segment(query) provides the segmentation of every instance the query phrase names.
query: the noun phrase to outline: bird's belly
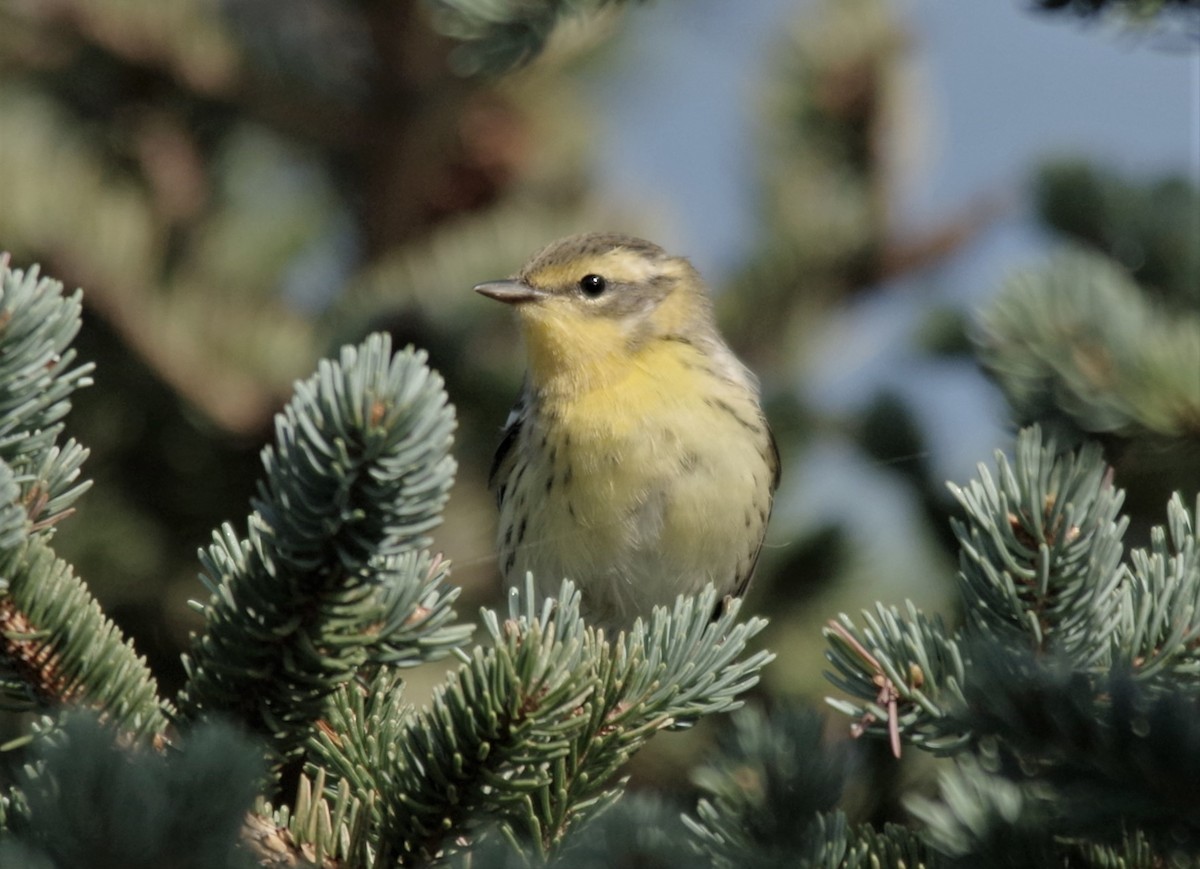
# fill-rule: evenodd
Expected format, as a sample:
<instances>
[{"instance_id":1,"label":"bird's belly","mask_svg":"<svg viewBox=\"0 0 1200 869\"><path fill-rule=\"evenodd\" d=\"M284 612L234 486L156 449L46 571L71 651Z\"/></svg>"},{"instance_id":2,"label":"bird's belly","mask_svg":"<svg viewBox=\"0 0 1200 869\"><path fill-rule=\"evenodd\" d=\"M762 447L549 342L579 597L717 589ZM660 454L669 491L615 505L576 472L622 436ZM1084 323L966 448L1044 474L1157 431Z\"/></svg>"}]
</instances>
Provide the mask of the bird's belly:
<instances>
[{"instance_id":1,"label":"bird's belly","mask_svg":"<svg viewBox=\"0 0 1200 869\"><path fill-rule=\"evenodd\" d=\"M509 497L510 510L522 509L529 518L522 540L510 550L512 568L505 571L510 584L523 582L526 570L532 572L540 594L556 594L563 577L575 580L583 589L587 614L605 625L626 624L655 605L671 605L677 595L695 593L711 582L724 594L734 591L750 570L764 531L769 507L769 472L761 449L742 431L689 427L656 430L651 418L645 427L627 437L604 436L593 439L550 440L554 462L522 477L521 490ZM513 519L502 515L502 527Z\"/></svg>"}]
</instances>

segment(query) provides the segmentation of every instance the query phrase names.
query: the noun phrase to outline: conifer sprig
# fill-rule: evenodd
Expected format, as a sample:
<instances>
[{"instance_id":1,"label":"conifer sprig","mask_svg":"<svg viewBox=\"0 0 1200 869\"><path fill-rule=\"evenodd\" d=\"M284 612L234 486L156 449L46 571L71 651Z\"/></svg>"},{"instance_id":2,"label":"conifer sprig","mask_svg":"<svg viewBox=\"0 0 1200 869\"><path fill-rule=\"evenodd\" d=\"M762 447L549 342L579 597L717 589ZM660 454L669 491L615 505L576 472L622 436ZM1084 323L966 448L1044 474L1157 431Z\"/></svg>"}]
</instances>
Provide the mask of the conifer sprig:
<instances>
[{"instance_id":1,"label":"conifer sprig","mask_svg":"<svg viewBox=\"0 0 1200 869\"><path fill-rule=\"evenodd\" d=\"M1124 562L1122 538L1129 520L1119 514L1123 499L1094 444L1061 455L1036 427L1020 432L1012 462L998 453L996 475L981 467L979 479L964 487L950 486L965 510L965 518L953 525L961 546L959 581L965 625L953 633L909 604L906 613L879 605L860 628L844 615L826 631L831 680L854 699L830 699L832 706L856 718L855 731L888 736L897 752L902 738L934 751L956 751L975 736L956 713L971 702L963 691L974 678L975 657L994 646L1016 654L1046 654L1089 682L1095 689L1117 667L1150 686L1168 673L1193 681L1200 670L1200 563L1193 517L1177 495L1168 507L1168 527L1154 529L1150 549L1136 550Z\"/></svg>"},{"instance_id":2,"label":"conifer sprig","mask_svg":"<svg viewBox=\"0 0 1200 869\"><path fill-rule=\"evenodd\" d=\"M607 5L612 5L629 0L522 0L518 2L497 2L493 0L426 0L433 14L435 25L444 33L462 41L453 59L463 74L487 73L494 74L502 73L529 62L539 54L557 25L563 18L595 11Z\"/></svg>"},{"instance_id":3,"label":"conifer sprig","mask_svg":"<svg viewBox=\"0 0 1200 869\"><path fill-rule=\"evenodd\" d=\"M749 641L765 627L766 619L754 618L739 623L740 599L727 600L716 619L711 618L719 598L711 586L695 597L680 597L672 609L656 608L648 619L638 619L630 631L606 643L601 636L591 637L591 665L598 686L581 709L584 725L571 736L571 751L555 762L553 780L532 803L536 819L527 845L543 857L553 854L573 831L620 798L622 789L615 780L626 761L660 730L691 726L702 715L734 710L743 705L740 696L758 682L760 670L775 657L765 650L743 657Z\"/></svg>"},{"instance_id":4,"label":"conifer sprig","mask_svg":"<svg viewBox=\"0 0 1200 869\"><path fill-rule=\"evenodd\" d=\"M1114 260L1083 248L1066 250L1041 268L1024 270L1008 281L981 318L978 350L981 362L1000 383L1019 423L1041 422L1056 433L1069 432L1073 438L1104 435L1168 444L1174 438L1193 445L1200 439L1200 312L1193 303L1173 310L1147 295Z\"/></svg>"},{"instance_id":5,"label":"conifer sprig","mask_svg":"<svg viewBox=\"0 0 1200 869\"><path fill-rule=\"evenodd\" d=\"M1086 668L1104 660L1110 650L1109 634L1116 624L1116 587L1121 581L1122 539L1129 521L1118 514L1125 495L1113 485L1098 447L1091 443L1076 453L1057 454L1053 443L1043 444L1035 431L1018 438L1013 463L997 453L997 477L980 465L979 479L964 487L948 487L966 511L965 521L951 520L960 548L960 586L969 632L991 634L1003 642L1062 654Z\"/></svg>"},{"instance_id":6,"label":"conifer sprig","mask_svg":"<svg viewBox=\"0 0 1200 869\"><path fill-rule=\"evenodd\" d=\"M671 610L662 609L610 642L581 618L578 592L566 581L558 597L538 602L531 587L510 597L507 618L485 609L482 621L490 643L463 655L463 665L435 695L432 706L415 712L402 702L398 682L384 670L368 686L345 686L311 746L312 778L320 768L350 785L355 796L370 807L378 843L369 850L387 864L423 865L468 849L496 833L516 849L548 859L600 809L620 796L622 764L656 732L709 713L735 708L771 655L763 652L745 656L746 643L765 625L761 618L738 623L736 602L712 621L716 595L711 588L695 598L681 598Z\"/></svg>"},{"instance_id":7,"label":"conifer sprig","mask_svg":"<svg viewBox=\"0 0 1200 869\"><path fill-rule=\"evenodd\" d=\"M70 395L78 388L91 384L92 363L75 365L76 353L70 346L81 325L81 291L65 296L61 282L39 276L37 266L26 271L10 269L8 254L0 254L0 459L9 465L20 488L20 500L35 530L51 529L69 510L72 503L90 486L90 481L79 482L80 469L88 452L72 439L59 446L64 418L70 410Z\"/></svg>"},{"instance_id":8,"label":"conifer sprig","mask_svg":"<svg viewBox=\"0 0 1200 869\"><path fill-rule=\"evenodd\" d=\"M1200 551L1196 523L1200 515L1200 494L1191 512L1177 493L1168 504L1168 521L1165 528L1157 527L1152 530L1150 547L1131 551L1129 574L1121 605L1119 646L1123 650L1118 662L1139 678L1154 681L1170 692L1179 681L1193 691L1200 686Z\"/></svg>"},{"instance_id":9,"label":"conifer sprig","mask_svg":"<svg viewBox=\"0 0 1200 869\"><path fill-rule=\"evenodd\" d=\"M73 440L58 444L74 390L90 383L91 364L78 364L71 343L79 330L82 293L64 296L62 283L39 276L38 269L10 270L6 253L0 256L0 702L11 709L49 711L68 704L93 710L130 735L147 737L161 734L167 724L155 683L146 664L102 612L83 582L47 545L54 527L91 483L78 480L87 451Z\"/></svg>"},{"instance_id":10,"label":"conifer sprig","mask_svg":"<svg viewBox=\"0 0 1200 869\"><path fill-rule=\"evenodd\" d=\"M334 689L352 679L368 663L410 664L440 656L466 639L468 630L447 625L456 593L445 585L446 564L418 551L440 516L455 469L449 451L455 421L439 377L426 367L424 354L407 349L393 357L388 337L374 334L359 346L343 348L339 361L323 361L312 378L296 385L296 395L276 420L276 444L263 452L265 470L244 539L226 524L200 556L213 597L205 608L206 628L185 660L190 679L180 697L180 709L187 719L217 713L236 716L271 741L281 758L299 752Z\"/></svg>"},{"instance_id":11,"label":"conifer sprig","mask_svg":"<svg viewBox=\"0 0 1200 869\"><path fill-rule=\"evenodd\" d=\"M125 869L252 869L256 865L239 846L238 832L252 803L261 773L261 754L258 747L228 725L205 723L164 753L142 743L130 743L123 728L104 723L95 716L77 710L64 716L52 733L43 732L35 742L29 763L17 775L21 793L7 814L8 828L0 839L0 866L13 867L121 867Z\"/></svg>"},{"instance_id":12,"label":"conifer sprig","mask_svg":"<svg viewBox=\"0 0 1200 869\"><path fill-rule=\"evenodd\" d=\"M164 733L168 719L155 680L146 663L102 611L82 580L43 541L35 540L26 545L0 554L0 576L4 577L0 599L0 700L9 708L51 710L66 706L92 709L128 735L148 738Z\"/></svg>"}]
</instances>

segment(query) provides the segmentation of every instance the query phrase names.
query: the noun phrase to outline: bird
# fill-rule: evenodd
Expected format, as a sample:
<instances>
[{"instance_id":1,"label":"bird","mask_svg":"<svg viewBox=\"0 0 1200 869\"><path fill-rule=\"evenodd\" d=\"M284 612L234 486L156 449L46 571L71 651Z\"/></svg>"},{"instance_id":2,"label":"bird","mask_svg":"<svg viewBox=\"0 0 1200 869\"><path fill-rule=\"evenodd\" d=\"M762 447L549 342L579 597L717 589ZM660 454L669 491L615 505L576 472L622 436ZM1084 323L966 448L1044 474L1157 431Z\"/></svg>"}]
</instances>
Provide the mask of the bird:
<instances>
[{"instance_id":1,"label":"bird","mask_svg":"<svg viewBox=\"0 0 1200 869\"><path fill-rule=\"evenodd\" d=\"M581 591L581 611L589 623L614 633L629 629L636 619L714 584L720 602L744 595L758 561L781 475L777 444L763 412L757 378L732 352L718 332L708 287L690 261L644 239L617 233L588 233L560 239L539 250L512 278L478 284L474 291L516 308L527 357L526 379L507 420L488 477L500 511L496 547L505 585L522 589L530 572L538 597L554 596L566 577Z\"/></svg>"}]
</instances>

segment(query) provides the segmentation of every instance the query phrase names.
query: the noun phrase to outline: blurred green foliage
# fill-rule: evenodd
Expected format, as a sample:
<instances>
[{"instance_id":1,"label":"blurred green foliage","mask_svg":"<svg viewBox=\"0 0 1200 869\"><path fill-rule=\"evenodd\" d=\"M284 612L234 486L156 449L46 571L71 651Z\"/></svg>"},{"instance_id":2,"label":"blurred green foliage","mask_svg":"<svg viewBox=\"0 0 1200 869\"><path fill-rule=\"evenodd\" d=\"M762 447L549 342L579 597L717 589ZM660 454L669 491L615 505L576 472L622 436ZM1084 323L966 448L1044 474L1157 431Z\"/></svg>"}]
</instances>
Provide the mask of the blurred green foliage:
<instances>
[{"instance_id":1,"label":"blurred green foliage","mask_svg":"<svg viewBox=\"0 0 1200 869\"><path fill-rule=\"evenodd\" d=\"M1048 228L1094 248L1117 261L1129 271L1134 279L1173 310L1200 310L1200 192L1200 188L1183 176L1137 181L1074 159L1050 162L1040 168L1034 182L1034 203L1040 219Z\"/></svg>"}]
</instances>

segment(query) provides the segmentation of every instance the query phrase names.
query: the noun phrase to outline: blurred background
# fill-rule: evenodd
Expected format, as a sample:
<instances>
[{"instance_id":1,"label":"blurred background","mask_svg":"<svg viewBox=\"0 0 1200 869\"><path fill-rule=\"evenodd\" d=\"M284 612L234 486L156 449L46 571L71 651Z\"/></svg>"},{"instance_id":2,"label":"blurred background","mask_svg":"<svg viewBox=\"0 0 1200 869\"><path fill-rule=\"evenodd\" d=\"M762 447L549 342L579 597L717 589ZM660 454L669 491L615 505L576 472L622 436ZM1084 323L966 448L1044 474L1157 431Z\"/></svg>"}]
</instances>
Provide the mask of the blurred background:
<instances>
[{"instance_id":1,"label":"blurred background","mask_svg":"<svg viewBox=\"0 0 1200 869\"><path fill-rule=\"evenodd\" d=\"M821 625L836 614L908 599L953 618L953 504L944 481L966 482L1021 423L1050 417L1064 437L1103 435L1143 526L1161 520L1167 491L1200 489L1200 415L1172 445L1143 417L1044 412L1064 394L1043 395L1014 374L1021 329L1002 329L1004 293L1066 246L1111 257L1149 294L1135 303L1196 316L1200 303L1200 58L1195 18L1101 15L1102 3L907 0L674 0L610 6L559 22L544 52L514 72L497 72L523 57L557 15L530 29L481 26L466 0L0 0L0 250L86 292L80 356L96 363L95 385L77 395L69 431L93 451L85 470L96 483L55 543L149 660L168 693L181 681L180 653L199 621L186 600L203 597L195 554L221 522L244 523L274 414L319 358L377 328L427 350L459 412L458 481L434 546L454 562L464 619L500 599L486 471L524 362L511 313L469 291L476 282L509 274L536 248L571 231L606 229L641 234L693 259L711 281L728 339L759 374L784 460L783 484L748 609L773 618L763 642L778 654L763 691L819 698L824 692ZM642 775L666 777L688 739L658 740ZM414 673L414 699L440 676Z\"/></svg>"}]
</instances>

